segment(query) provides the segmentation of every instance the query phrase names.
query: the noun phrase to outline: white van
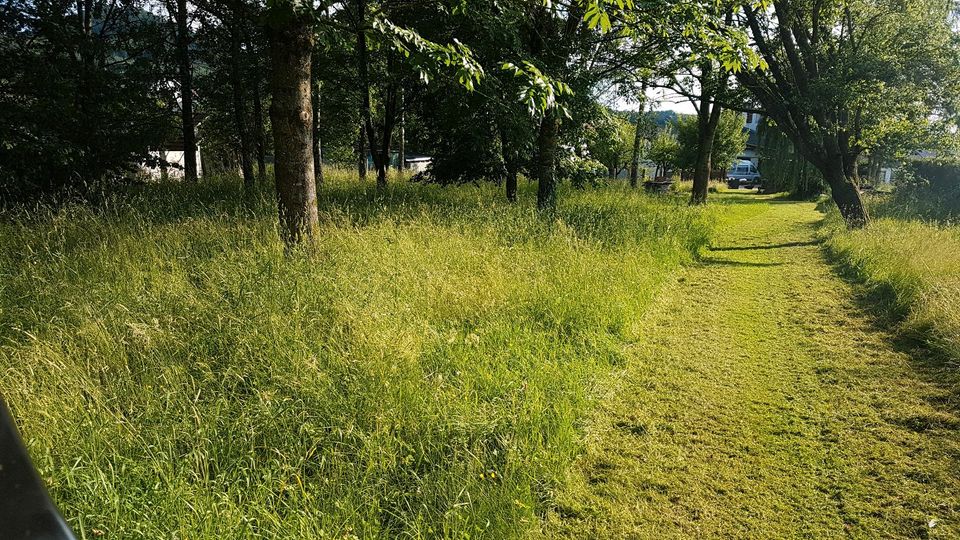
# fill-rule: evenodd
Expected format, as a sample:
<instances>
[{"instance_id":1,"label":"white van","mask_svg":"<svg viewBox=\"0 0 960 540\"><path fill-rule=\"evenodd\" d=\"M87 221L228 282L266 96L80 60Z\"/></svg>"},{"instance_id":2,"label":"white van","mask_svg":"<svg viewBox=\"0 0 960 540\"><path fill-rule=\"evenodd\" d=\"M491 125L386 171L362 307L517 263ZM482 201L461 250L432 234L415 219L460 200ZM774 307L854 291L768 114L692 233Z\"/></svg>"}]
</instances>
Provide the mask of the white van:
<instances>
[{"instance_id":1,"label":"white van","mask_svg":"<svg viewBox=\"0 0 960 540\"><path fill-rule=\"evenodd\" d=\"M735 189L742 187L750 188L759 187L761 180L760 173L754 164L748 160L737 160L734 164L727 172L727 181L730 188Z\"/></svg>"}]
</instances>

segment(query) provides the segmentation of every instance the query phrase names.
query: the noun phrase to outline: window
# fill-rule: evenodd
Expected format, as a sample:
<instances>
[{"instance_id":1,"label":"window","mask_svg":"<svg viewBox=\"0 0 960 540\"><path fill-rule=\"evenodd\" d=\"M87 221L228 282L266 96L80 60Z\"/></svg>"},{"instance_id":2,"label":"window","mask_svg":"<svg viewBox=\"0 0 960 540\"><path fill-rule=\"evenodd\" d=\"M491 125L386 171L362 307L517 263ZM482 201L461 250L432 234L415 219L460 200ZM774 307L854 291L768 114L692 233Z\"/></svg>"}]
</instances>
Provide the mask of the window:
<instances>
[{"instance_id":1,"label":"window","mask_svg":"<svg viewBox=\"0 0 960 540\"><path fill-rule=\"evenodd\" d=\"M749 112L747 113L746 114L746 124L752 124L754 119L754 114L755 113Z\"/></svg>"}]
</instances>

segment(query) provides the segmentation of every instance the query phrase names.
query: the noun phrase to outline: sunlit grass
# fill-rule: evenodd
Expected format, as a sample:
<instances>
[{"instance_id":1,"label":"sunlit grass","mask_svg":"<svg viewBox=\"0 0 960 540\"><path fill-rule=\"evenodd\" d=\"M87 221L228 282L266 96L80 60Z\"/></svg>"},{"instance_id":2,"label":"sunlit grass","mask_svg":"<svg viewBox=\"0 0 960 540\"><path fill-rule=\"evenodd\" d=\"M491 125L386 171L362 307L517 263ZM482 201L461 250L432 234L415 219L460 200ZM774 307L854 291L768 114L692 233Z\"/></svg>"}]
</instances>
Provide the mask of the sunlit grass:
<instances>
[{"instance_id":1,"label":"sunlit grass","mask_svg":"<svg viewBox=\"0 0 960 540\"><path fill-rule=\"evenodd\" d=\"M960 228L913 220L878 218L864 230L852 231L837 229L828 241L829 248L861 277L867 285L882 289L890 303L887 307L906 317L907 328L926 338L950 353L952 357L960 359Z\"/></svg>"},{"instance_id":2,"label":"sunlit grass","mask_svg":"<svg viewBox=\"0 0 960 540\"><path fill-rule=\"evenodd\" d=\"M89 206L10 211L0 222L0 390L20 422L30 450L69 522L82 536L101 531L111 537L247 538L252 537L517 537L534 524L580 446L579 424L592 399L591 383L622 361L624 342L639 331L637 320L667 275L708 243L713 210L690 209L682 197L651 197L620 188L564 193L560 208L549 217L536 214L527 185L520 205L508 205L494 186L447 188L400 183L383 193L331 173L320 194L321 240L314 249L286 255L275 229L275 201L269 189L247 201L232 178L196 186L145 186Z\"/></svg>"}]
</instances>

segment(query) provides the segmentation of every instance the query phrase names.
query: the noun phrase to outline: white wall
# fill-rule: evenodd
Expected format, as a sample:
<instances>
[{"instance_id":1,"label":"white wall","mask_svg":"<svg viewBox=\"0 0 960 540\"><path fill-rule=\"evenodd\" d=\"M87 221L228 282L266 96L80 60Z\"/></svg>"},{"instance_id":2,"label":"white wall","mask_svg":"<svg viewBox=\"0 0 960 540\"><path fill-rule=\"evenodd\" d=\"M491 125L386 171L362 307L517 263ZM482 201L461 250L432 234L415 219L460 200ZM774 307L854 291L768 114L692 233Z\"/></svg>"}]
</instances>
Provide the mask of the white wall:
<instances>
[{"instance_id":1,"label":"white wall","mask_svg":"<svg viewBox=\"0 0 960 540\"><path fill-rule=\"evenodd\" d=\"M177 169L172 167L168 168L168 176L172 178L182 178L184 173L183 168L185 165L185 152L180 150L174 151L162 151L151 151L150 155L157 158L161 158L172 164L177 165L182 168ZM153 178L160 179L162 175L161 167L150 167L144 166L143 170ZM196 155L196 160L198 177L202 175L201 153L198 148Z\"/></svg>"}]
</instances>

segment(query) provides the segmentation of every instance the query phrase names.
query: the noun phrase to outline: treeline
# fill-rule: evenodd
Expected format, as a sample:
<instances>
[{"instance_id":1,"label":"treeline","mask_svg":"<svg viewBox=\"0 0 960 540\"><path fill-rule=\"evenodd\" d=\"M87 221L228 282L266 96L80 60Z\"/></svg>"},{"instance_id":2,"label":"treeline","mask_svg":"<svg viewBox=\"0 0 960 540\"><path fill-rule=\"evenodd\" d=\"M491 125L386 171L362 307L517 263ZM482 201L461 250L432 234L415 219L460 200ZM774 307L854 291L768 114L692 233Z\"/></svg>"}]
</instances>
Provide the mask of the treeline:
<instances>
[{"instance_id":1,"label":"treeline","mask_svg":"<svg viewBox=\"0 0 960 540\"><path fill-rule=\"evenodd\" d=\"M314 228L316 186L323 181L322 162L354 163L363 178L369 154L378 187L385 186L392 152L420 151L434 156L430 174L438 183L494 179L506 185L506 198L516 200L518 175L525 174L538 183L538 208L554 207L559 171L577 182L604 167L610 176L624 171L636 186L642 150L659 142L642 120L648 88L667 87L693 102L697 112L677 141L661 140L659 159L687 162L694 182L691 203L704 203L710 174L730 151L717 147L718 135L731 130L730 110L762 113L811 169L829 186L841 212L852 227L869 220L858 190L859 162L873 155L902 155L952 134L960 92L952 4L946 0L909 0L910 10L894 0L871 0L853 6L790 0L763 7L747 2L661 2L654 5L618 0L429 0L353 0L315 3L298 0L168 0L158 3L141 0L7 0L0 13L0 192L5 200L21 200L48 193L81 193L92 185L126 180L143 164L167 166L159 151L175 140L185 151L183 178L197 180L196 144L202 141L204 169L240 170L248 191L264 178L272 155L286 237L296 241ZM634 122L625 122L598 103L603 98L635 105Z\"/></svg>"}]
</instances>

